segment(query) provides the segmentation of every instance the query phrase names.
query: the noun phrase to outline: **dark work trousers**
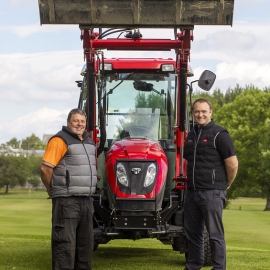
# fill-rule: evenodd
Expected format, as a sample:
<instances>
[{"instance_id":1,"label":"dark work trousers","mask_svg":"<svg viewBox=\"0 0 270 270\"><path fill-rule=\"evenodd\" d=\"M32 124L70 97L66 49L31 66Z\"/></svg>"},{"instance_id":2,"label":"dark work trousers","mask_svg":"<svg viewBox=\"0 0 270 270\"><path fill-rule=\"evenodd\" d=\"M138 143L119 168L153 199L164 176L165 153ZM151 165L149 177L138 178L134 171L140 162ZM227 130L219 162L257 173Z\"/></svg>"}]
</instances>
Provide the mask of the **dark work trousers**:
<instances>
[{"instance_id":1,"label":"dark work trousers","mask_svg":"<svg viewBox=\"0 0 270 270\"><path fill-rule=\"evenodd\" d=\"M226 197L226 190L187 190L184 203L184 223L185 231L188 242L188 249L186 269L191 270L197 270L202 268L204 263L204 238L203 234L205 225L208 230L211 250L213 267L215 270L219 269L226 270L226 246L224 238L224 229L222 219L222 215Z\"/></svg>"},{"instance_id":2,"label":"dark work trousers","mask_svg":"<svg viewBox=\"0 0 270 270\"><path fill-rule=\"evenodd\" d=\"M52 269L55 270L82 270L80 269L91 270L91 266L93 251L93 222L92 218L94 213L92 199L89 197L71 196L73 197L61 197L52 199Z\"/></svg>"}]
</instances>

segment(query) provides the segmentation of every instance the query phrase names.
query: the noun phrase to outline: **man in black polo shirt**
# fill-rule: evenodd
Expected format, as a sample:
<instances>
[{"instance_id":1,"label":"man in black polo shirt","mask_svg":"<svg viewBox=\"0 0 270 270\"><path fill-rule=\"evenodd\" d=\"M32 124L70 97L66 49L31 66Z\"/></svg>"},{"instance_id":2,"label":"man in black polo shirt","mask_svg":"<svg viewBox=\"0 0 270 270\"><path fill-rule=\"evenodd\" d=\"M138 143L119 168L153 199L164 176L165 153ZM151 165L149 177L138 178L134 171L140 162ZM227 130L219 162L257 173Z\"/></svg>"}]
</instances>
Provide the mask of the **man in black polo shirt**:
<instances>
[{"instance_id":1,"label":"man in black polo shirt","mask_svg":"<svg viewBox=\"0 0 270 270\"><path fill-rule=\"evenodd\" d=\"M187 161L187 191L185 196L184 209L184 223L186 235L188 242L188 255L185 269L192 270L197 270L203 268L204 258L204 240L203 233L205 225L208 231L211 249L213 269L226 269L226 248L222 218L223 209L225 204L227 190L231 185L236 177L238 166L238 161L234 149L231 137L223 127L216 125L211 118L212 114L212 107L208 100L204 99L198 99L193 104L192 112L196 124L193 130L188 133L184 150L184 157Z\"/></svg>"}]
</instances>

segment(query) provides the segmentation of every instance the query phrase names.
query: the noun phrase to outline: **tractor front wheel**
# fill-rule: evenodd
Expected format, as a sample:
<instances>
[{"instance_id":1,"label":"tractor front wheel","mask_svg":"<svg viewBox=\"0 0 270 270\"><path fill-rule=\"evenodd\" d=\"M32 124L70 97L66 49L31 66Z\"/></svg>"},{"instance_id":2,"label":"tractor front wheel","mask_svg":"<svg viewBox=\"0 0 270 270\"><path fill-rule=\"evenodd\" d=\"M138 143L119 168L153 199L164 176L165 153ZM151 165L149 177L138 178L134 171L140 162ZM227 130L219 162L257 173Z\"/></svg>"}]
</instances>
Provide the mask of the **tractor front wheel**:
<instances>
[{"instance_id":1,"label":"tractor front wheel","mask_svg":"<svg viewBox=\"0 0 270 270\"><path fill-rule=\"evenodd\" d=\"M94 244L93 249L95 252L98 248L99 244L97 240L94 240Z\"/></svg>"}]
</instances>

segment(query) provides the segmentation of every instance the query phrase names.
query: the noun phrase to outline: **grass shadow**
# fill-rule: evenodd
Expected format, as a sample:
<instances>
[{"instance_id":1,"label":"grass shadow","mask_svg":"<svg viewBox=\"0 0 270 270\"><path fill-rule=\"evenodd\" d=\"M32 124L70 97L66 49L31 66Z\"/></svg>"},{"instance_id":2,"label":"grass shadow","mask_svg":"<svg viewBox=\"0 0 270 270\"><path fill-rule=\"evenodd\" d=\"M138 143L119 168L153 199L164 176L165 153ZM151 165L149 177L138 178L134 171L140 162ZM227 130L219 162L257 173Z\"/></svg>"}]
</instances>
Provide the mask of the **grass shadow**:
<instances>
[{"instance_id":1,"label":"grass shadow","mask_svg":"<svg viewBox=\"0 0 270 270\"><path fill-rule=\"evenodd\" d=\"M140 269L144 270L151 269L178 269L184 267L185 263L185 259L184 254L180 254L180 253L167 248L163 248L127 247L112 247L104 246L99 248L94 252L93 265L93 269L106 269L110 270L123 269ZM132 262L132 265L129 263Z\"/></svg>"}]
</instances>

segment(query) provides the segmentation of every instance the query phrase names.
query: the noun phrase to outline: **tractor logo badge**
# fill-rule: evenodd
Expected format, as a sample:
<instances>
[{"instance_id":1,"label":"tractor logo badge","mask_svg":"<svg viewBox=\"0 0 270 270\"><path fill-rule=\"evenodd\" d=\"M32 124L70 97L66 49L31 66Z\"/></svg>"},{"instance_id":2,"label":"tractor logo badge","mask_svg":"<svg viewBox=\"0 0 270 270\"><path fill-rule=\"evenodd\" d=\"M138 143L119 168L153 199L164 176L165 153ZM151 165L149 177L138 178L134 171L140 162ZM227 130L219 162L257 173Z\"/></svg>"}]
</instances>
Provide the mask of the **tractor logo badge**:
<instances>
[{"instance_id":1,"label":"tractor logo badge","mask_svg":"<svg viewBox=\"0 0 270 270\"><path fill-rule=\"evenodd\" d=\"M136 175L137 175L141 172L141 168L132 168L131 171Z\"/></svg>"}]
</instances>

